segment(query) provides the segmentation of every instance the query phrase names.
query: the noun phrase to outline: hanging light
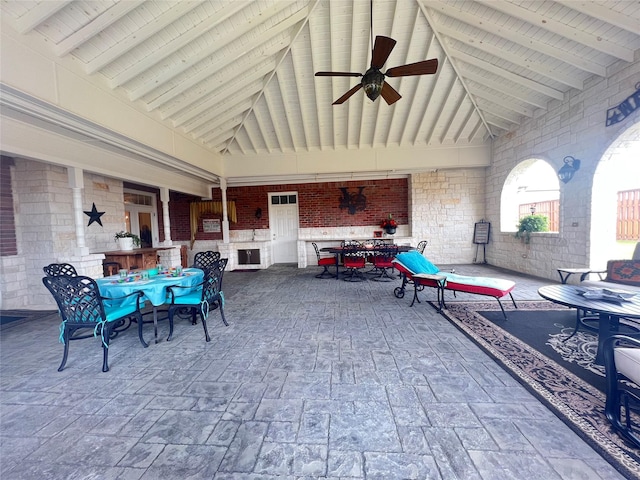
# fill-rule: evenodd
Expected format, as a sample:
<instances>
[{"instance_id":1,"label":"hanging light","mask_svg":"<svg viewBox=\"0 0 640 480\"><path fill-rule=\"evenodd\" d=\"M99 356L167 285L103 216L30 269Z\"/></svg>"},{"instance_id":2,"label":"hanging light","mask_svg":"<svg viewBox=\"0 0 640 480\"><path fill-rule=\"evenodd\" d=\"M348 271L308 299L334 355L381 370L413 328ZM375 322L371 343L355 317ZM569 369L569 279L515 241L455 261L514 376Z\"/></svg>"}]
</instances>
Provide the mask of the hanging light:
<instances>
[{"instance_id":1,"label":"hanging light","mask_svg":"<svg viewBox=\"0 0 640 480\"><path fill-rule=\"evenodd\" d=\"M558 172L558 178L565 184L569 182L573 177L576 171L579 170L581 161L571 156L566 156L563 160L564 164Z\"/></svg>"},{"instance_id":2,"label":"hanging light","mask_svg":"<svg viewBox=\"0 0 640 480\"><path fill-rule=\"evenodd\" d=\"M372 68L367 71L363 77L361 82L366 94L370 100L374 101L377 99L381 92L384 81L385 76L378 69Z\"/></svg>"},{"instance_id":3,"label":"hanging light","mask_svg":"<svg viewBox=\"0 0 640 480\"><path fill-rule=\"evenodd\" d=\"M536 205L534 202L530 208L531 215L534 215L536 211Z\"/></svg>"}]
</instances>

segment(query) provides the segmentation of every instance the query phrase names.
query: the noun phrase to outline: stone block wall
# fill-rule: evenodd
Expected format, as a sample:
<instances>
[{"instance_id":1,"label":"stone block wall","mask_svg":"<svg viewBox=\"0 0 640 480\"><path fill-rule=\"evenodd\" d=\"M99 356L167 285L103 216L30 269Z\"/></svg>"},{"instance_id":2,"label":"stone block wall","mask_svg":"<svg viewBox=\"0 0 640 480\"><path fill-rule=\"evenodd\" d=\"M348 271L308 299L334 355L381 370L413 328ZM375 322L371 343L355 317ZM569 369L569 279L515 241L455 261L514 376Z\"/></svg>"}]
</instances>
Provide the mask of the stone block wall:
<instances>
[{"instance_id":1,"label":"stone block wall","mask_svg":"<svg viewBox=\"0 0 640 480\"><path fill-rule=\"evenodd\" d=\"M43 274L42 268L51 263L72 263L81 274L96 277L102 276L102 255L82 253L78 247L73 209L73 195L66 168L46 163L16 158L13 175L16 234L18 249L18 255L0 257L0 265L2 269L2 281L0 285L0 309L40 308L56 309L53 299L41 282ZM98 211L106 212L101 218L102 226L96 223L88 226L89 216L84 217L86 248L92 252L116 249L113 237L115 232L124 229L124 207L122 199L122 182L114 179L85 172L82 193L83 210L90 211L94 202Z\"/></svg>"},{"instance_id":2,"label":"stone block wall","mask_svg":"<svg viewBox=\"0 0 640 480\"><path fill-rule=\"evenodd\" d=\"M557 280L557 267L598 267L592 263L600 256L607 254L593 244L603 226L601 222L592 225L592 200L594 196L594 178L600 161L607 159L608 151L622 135L634 128L639 132L640 110L636 110L620 123L605 127L607 109L619 104L635 91L640 75L640 61L630 65L625 62L619 62L608 80L595 78L586 84L583 91L572 91L565 95L564 101L551 101L546 112L541 112L521 125L518 130L495 140L493 144L493 161L487 172L486 191L486 214L493 227L492 238L487 248L488 262L493 265L542 277ZM558 234L534 233L528 245L513 237L513 232L499 232L500 206L502 187L509 173L518 163L531 158L540 158L549 162L557 170L563 165L563 158L568 155L581 159L580 169L569 183L560 185L560 230ZM640 134L635 134L635 141L640 141Z\"/></svg>"},{"instance_id":3,"label":"stone block wall","mask_svg":"<svg viewBox=\"0 0 640 480\"><path fill-rule=\"evenodd\" d=\"M429 242L423 254L435 264L473 263L476 253L476 247L473 243L474 224L485 218L484 198L485 194L485 167L476 169L452 169L412 175L410 183L411 236L418 242L425 239Z\"/></svg>"}]
</instances>

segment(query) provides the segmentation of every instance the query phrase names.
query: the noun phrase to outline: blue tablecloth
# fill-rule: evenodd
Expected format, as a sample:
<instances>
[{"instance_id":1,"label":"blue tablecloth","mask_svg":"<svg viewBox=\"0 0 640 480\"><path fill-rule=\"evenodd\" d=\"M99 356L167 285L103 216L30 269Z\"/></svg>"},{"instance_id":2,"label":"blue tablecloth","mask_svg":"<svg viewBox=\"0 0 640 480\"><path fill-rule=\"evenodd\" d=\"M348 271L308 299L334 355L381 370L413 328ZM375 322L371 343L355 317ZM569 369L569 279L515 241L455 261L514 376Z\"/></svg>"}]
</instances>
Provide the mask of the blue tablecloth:
<instances>
[{"instance_id":1,"label":"blue tablecloth","mask_svg":"<svg viewBox=\"0 0 640 480\"><path fill-rule=\"evenodd\" d=\"M172 285L189 286L193 286L197 285L203 281L204 274L202 270L194 268L183 269L183 275L178 277L174 277L164 274L160 274L152 277L148 280L143 280L119 283L120 277L117 275L111 276L96 280L100 291L103 297L110 298L120 297L138 291L142 291L146 299L150 301L153 306L159 306L165 304L167 297L167 287ZM176 296L188 294L193 289L175 289ZM135 302L135 296L126 299L126 303Z\"/></svg>"}]
</instances>

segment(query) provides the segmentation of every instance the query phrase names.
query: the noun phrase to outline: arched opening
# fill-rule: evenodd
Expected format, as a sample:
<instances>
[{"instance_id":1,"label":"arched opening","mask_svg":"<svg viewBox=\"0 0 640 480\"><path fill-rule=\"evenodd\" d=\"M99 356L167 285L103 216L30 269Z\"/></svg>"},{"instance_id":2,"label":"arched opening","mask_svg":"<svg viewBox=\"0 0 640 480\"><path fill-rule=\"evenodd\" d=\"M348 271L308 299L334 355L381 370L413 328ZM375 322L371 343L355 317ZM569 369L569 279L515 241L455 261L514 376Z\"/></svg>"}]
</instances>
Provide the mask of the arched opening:
<instances>
[{"instance_id":1,"label":"arched opening","mask_svg":"<svg viewBox=\"0 0 640 480\"><path fill-rule=\"evenodd\" d=\"M502 232L515 232L519 221L522 217L534 213L548 216L550 232L559 232L559 200L560 196L559 183L555 170L549 163L541 159L532 158L523 161L514 167L506 179L501 193L501 205L500 226Z\"/></svg>"},{"instance_id":2,"label":"arched opening","mask_svg":"<svg viewBox=\"0 0 640 480\"><path fill-rule=\"evenodd\" d=\"M624 224L625 219L618 212L619 202L624 196L619 193L640 190L640 122L637 122L622 133L609 147L600 160L595 170L592 189L591 222L591 234L590 267L595 268L605 268L607 260L631 258L635 245L640 239L640 235L634 238ZM621 229L627 233L622 234ZM636 209L636 215L640 214Z\"/></svg>"}]
</instances>

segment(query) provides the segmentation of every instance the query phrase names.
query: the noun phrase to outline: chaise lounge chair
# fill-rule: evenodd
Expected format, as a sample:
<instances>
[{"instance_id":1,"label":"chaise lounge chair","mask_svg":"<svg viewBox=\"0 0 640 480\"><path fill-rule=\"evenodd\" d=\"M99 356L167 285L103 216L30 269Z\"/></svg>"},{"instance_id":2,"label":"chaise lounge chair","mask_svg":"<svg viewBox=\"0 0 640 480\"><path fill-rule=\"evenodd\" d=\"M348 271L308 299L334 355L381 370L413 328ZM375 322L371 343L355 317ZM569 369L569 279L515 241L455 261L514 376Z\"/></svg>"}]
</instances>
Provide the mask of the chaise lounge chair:
<instances>
[{"instance_id":1,"label":"chaise lounge chair","mask_svg":"<svg viewBox=\"0 0 640 480\"><path fill-rule=\"evenodd\" d=\"M465 276L441 271L417 251L398 254L393 262L395 267L402 274L402 285L394 290L396 298L403 298L407 283L414 283L414 294L411 306L418 300L417 293L425 287L430 287L438 289L438 302L441 309L444 305L444 291L463 292L494 297L498 302L506 320L507 316L500 299L508 294L515 308L518 308L511 294L516 282L498 278Z\"/></svg>"}]
</instances>

